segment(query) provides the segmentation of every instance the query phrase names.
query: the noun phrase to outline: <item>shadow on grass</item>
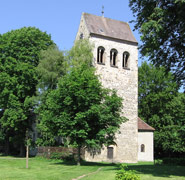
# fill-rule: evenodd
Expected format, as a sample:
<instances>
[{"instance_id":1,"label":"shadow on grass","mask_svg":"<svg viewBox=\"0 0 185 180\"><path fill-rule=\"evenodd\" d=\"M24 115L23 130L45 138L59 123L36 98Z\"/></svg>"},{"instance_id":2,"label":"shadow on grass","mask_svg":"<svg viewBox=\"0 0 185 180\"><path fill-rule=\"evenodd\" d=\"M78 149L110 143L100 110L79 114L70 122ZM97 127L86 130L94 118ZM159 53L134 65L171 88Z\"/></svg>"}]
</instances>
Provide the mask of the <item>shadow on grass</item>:
<instances>
[{"instance_id":1,"label":"shadow on grass","mask_svg":"<svg viewBox=\"0 0 185 180\"><path fill-rule=\"evenodd\" d=\"M0 160L1 158L4 159L25 159L26 157L26 156L12 155L8 155L1 153L0 154ZM29 156L29 159L33 158L31 159L33 159L36 157L34 156Z\"/></svg>"},{"instance_id":2,"label":"shadow on grass","mask_svg":"<svg viewBox=\"0 0 185 180\"><path fill-rule=\"evenodd\" d=\"M146 174L151 175L157 177L162 177L179 176L184 176L185 178L185 167L183 166L160 165L148 164L127 164L128 170L133 170L137 172L139 174ZM110 163L92 162L81 161L81 166L93 166L110 167L103 170L106 171L114 170L116 171L120 169L120 164ZM60 162L54 163L56 165L67 165L71 166L72 165L76 165L76 162L74 161L64 161Z\"/></svg>"},{"instance_id":3,"label":"shadow on grass","mask_svg":"<svg viewBox=\"0 0 185 180\"><path fill-rule=\"evenodd\" d=\"M160 165L141 165L137 164L139 165L127 165L127 166L129 170L134 170L140 174L147 174L158 177L162 177L179 176L185 176L185 167L183 166L176 166Z\"/></svg>"},{"instance_id":4,"label":"shadow on grass","mask_svg":"<svg viewBox=\"0 0 185 180\"><path fill-rule=\"evenodd\" d=\"M103 166L116 167L114 168L119 169L119 164L112 163L108 163L94 162L81 161L81 166L98 166L105 167ZM53 164L60 165L69 165L69 166L73 165L77 165L77 162L75 161L61 161L63 162L58 162Z\"/></svg>"},{"instance_id":5,"label":"shadow on grass","mask_svg":"<svg viewBox=\"0 0 185 180\"><path fill-rule=\"evenodd\" d=\"M7 157L18 158L22 158L23 156L12 154L10 154L0 153L0 157Z\"/></svg>"}]
</instances>

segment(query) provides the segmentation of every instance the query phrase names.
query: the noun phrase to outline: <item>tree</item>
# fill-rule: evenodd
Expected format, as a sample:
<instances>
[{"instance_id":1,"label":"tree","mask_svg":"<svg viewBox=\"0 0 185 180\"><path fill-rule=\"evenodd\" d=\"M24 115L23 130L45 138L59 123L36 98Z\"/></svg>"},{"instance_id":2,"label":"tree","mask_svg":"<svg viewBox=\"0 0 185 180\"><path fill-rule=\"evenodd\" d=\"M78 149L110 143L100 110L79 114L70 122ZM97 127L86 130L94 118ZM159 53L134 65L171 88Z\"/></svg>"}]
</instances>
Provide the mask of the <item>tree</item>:
<instances>
[{"instance_id":1,"label":"tree","mask_svg":"<svg viewBox=\"0 0 185 180\"><path fill-rule=\"evenodd\" d=\"M169 156L177 156L181 157L185 155L185 141L184 143L185 135L185 94L183 93L178 93L169 104L168 106L169 106L170 113L169 113L172 118L172 122L173 122L171 125L165 126L161 132L159 139L165 152L167 152Z\"/></svg>"},{"instance_id":2,"label":"tree","mask_svg":"<svg viewBox=\"0 0 185 180\"><path fill-rule=\"evenodd\" d=\"M38 86L37 85L38 90L37 101L38 103L36 111L38 115L42 112L42 110L46 108L46 104L47 94L51 91L55 89L56 89L58 81L62 76L66 74L68 65L65 57L63 52L59 50L57 46L56 45L52 45L46 50L42 50L40 56L40 61L38 66L37 67L37 71L39 75L39 79ZM36 142L39 145L49 146L56 145L56 139L58 139L49 132L47 127L37 125L37 131L40 132L40 135Z\"/></svg>"},{"instance_id":3,"label":"tree","mask_svg":"<svg viewBox=\"0 0 185 180\"><path fill-rule=\"evenodd\" d=\"M149 0L130 0L129 4L136 18L135 23L135 29L139 29L141 35L141 39L143 43L140 47L141 54L148 57L151 62L155 65L159 66L161 65L165 67L168 72L170 71L173 72L179 84L185 85L185 12L184 14L185 8L185 0Z\"/></svg>"},{"instance_id":4,"label":"tree","mask_svg":"<svg viewBox=\"0 0 185 180\"><path fill-rule=\"evenodd\" d=\"M139 116L143 118L152 126L158 130L162 127L169 124L170 118L169 121L165 118L166 119L161 119L164 117L164 113L168 114L168 103L172 101L172 100L176 95L178 91L178 86L174 79L173 75L171 73L165 74L165 68L162 67L158 68L155 67L151 64L148 65L145 61L139 68L139 93L138 97L139 107ZM155 121L152 120L155 119Z\"/></svg>"},{"instance_id":5,"label":"tree","mask_svg":"<svg viewBox=\"0 0 185 180\"><path fill-rule=\"evenodd\" d=\"M61 136L65 138L68 138L69 144L78 148L78 158L77 163L80 164L80 152L81 148L86 147L95 147L100 148L104 144L113 144L115 135L120 125L126 118L121 117L122 103L122 99L115 94L117 92L106 89L104 89L99 81L98 77L95 73L95 69L92 65L92 56L91 49L87 41L78 41L74 46L69 54L72 63L70 71L65 76L61 77L58 84L56 89L50 92L47 97L46 103L46 107L41 113L41 126L48 127L49 130L55 135Z\"/></svg>"},{"instance_id":6,"label":"tree","mask_svg":"<svg viewBox=\"0 0 185 180\"><path fill-rule=\"evenodd\" d=\"M50 36L36 28L32 27L25 27L20 29L11 31L4 34L0 36L0 111L1 109L0 118L0 126L2 131L5 135L6 149L8 154L9 148L9 141L16 143L21 149L20 154L23 154L25 135L27 129L31 129L32 123L34 118L33 109L33 103L32 98L36 93L36 86L38 82L38 77L37 73L36 68L39 62L39 57L40 51L45 49L53 43Z\"/></svg>"},{"instance_id":7,"label":"tree","mask_svg":"<svg viewBox=\"0 0 185 180\"><path fill-rule=\"evenodd\" d=\"M154 134L155 142L155 149L156 155L168 156L173 153L184 153L183 140L183 136L185 125L184 127L185 122L184 99L184 95L178 93L178 86L176 82L172 73L165 73L165 68L163 67L157 68L150 64L149 65L145 62L139 68L139 116L143 118L146 122L155 128L155 136Z\"/></svg>"}]
</instances>

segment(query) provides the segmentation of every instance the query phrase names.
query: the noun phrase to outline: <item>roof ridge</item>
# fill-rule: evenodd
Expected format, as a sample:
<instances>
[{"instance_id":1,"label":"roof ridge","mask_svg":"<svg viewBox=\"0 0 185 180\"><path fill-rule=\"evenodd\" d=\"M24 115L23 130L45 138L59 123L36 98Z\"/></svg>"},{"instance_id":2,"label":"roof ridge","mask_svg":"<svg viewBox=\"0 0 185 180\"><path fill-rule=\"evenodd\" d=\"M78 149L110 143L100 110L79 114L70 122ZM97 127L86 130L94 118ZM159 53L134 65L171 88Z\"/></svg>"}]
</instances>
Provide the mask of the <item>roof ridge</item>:
<instances>
[{"instance_id":1,"label":"roof ridge","mask_svg":"<svg viewBox=\"0 0 185 180\"><path fill-rule=\"evenodd\" d=\"M129 23L121 20L111 19L113 18L99 16L97 15L84 12L82 13L85 14L95 16L101 18L105 18L111 20L116 21L127 24L128 26L129 24Z\"/></svg>"}]
</instances>

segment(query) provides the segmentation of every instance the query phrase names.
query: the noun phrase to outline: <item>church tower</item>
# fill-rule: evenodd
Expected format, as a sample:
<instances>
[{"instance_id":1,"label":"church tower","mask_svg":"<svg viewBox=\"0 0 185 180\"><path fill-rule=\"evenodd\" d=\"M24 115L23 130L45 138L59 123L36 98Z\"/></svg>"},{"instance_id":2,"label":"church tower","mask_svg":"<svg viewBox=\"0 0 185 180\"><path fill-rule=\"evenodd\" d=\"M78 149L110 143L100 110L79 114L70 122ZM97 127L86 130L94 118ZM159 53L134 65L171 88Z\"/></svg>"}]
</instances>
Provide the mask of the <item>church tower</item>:
<instances>
[{"instance_id":1,"label":"church tower","mask_svg":"<svg viewBox=\"0 0 185 180\"><path fill-rule=\"evenodd\" d=\"M123 116L127 117L128 121L122 124L120 129L116 136L116 145L112 145L108 147L104 147L101 151L94 156L88 151L85 152L85 159L88 161L92 161L96 162L100 161L115 162L128 162L132 163L137 162L138 158L138 43L133 35L128 23L123 22L99 16L83 13L81 19L79 29L75 40L86 38L94 45L93 53L94 59L94 64L96 68L96 73L100 75L100 79L102 84L105 88L116 89L118 93L123 99Z\"/></svg>"}]
</instances>

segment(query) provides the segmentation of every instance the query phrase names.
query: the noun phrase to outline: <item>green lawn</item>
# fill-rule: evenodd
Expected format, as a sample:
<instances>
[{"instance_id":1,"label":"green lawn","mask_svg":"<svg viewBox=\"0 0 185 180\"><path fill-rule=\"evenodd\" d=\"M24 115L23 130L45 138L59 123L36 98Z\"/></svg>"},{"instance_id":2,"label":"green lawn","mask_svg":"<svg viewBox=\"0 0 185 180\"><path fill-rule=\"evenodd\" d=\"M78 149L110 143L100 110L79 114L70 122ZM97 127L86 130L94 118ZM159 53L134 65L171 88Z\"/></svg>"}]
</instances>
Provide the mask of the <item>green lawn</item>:
<instances>
[{"instance_id":1,"label":"green lawn","mask_svg":"<svg viewBox=\"0 0 185 180\"><path fill-rule=\"evenodd\" d=\"M88 175L82 178L82 180L114 180L116 171L118 170L119 165L102 163L83 163L82 166L77 166L72 163L65 163L59 160L51 160L40 158L29 158L29 168L27 169L25 168L26 164L25 159L8 159L11 157L0 157L0 180L71 180L80 176L86 174L96 171L101 168L97 173ZM166 180L166 179L173 180L185 180L185 167L181 166L171 166L157 165L153 165L153 163L140 163L136 164L128 164L129 169L135 170L140 176L142 180L159 180L157 179Z\"/></svg>"}]
</instances>

